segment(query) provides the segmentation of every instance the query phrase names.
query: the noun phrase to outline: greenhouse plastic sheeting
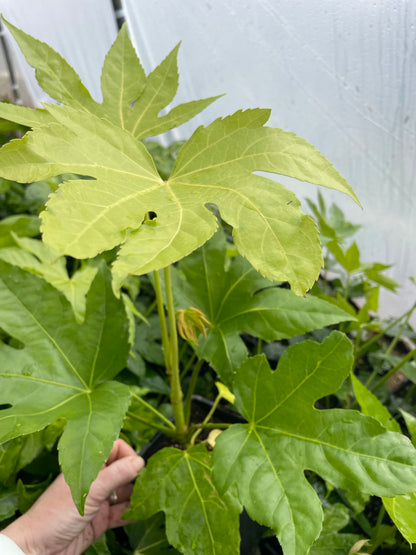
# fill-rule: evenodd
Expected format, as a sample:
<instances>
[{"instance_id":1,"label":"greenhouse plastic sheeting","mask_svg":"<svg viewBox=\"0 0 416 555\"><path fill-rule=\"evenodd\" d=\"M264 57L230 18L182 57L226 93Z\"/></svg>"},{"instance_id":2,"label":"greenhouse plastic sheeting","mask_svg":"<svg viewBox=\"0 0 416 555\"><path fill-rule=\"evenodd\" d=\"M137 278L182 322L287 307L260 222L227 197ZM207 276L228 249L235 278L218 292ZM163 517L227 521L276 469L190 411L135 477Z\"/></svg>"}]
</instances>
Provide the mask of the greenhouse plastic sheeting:
<instances>
[{"instance_id":1,"label":"greenhouse plastic sheeting","mask_svg":"<svg viewBox=\"0 0 416 555\"><path fill-rule=\"evenodd\" d=\"M353 186L363 205L363 211L342 194L324 191L325 198L338 204L350 220L365 225L357 238L364 261L377 261L394 264L390 274L403 285L399 296L383 295L383 312L397 313L409 307L415 299L416 287L406 278L416 275L415 249L416 229L414 189L416 161L416 26L416 3L409 0L214 0L173 2L169 0L124 0L125 15L137 50L147 71L156 66L178 42L182 41L179 58L181 82L176 103L223 93L228 93L195 119L168 136L167 140L187 137L197 125L209 123L214 118L245 107L272 107L271 125L293 131L309 140L326 155ZM0 0L1 10L12 22L55 47L73 64L95 96L99 98L99 72L105 53L116 33L115 20L111 2L106 0L48 1ZM316 198L316 187L280 178L291 187L302 197ZM31 85L34 96L40 100L42 95Z\"/></svg>"}]
</instances>

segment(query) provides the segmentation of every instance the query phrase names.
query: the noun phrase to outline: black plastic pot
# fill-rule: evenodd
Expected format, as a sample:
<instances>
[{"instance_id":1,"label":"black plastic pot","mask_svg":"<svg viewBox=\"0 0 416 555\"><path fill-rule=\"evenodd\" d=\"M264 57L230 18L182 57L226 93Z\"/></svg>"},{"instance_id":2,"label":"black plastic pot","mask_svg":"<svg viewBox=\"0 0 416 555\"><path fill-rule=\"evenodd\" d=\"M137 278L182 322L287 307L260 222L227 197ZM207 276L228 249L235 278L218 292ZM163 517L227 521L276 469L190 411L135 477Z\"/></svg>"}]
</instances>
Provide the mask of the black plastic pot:
<instances>
[{"instance_id":1,"label":"black plastic pot","mask_svg":"<svg viewBox=\"0 0 416 555\"><path fill-rule=\"evenodd\" d=\"M244 510L240 516L240 532L241 540L240 555L254 555L259 552L261 540L267 528L252 520ZM172 446L172 440L166 436L161 432L157 432L153 437L142 449L139 453L146 461L154 454L164 447ZM240 414L222 407L217 407L212 419L213 422L240 423L246 423L246 421ZM201 415L206 416L213 406L212 401L197 395L192 396L192 403L191 414L196 408ZM265 545L265 551L261 549L261 553L272 555L282 553L282 551L272 551L273 547L269 540Z\"/></svg>"}]
</instances>

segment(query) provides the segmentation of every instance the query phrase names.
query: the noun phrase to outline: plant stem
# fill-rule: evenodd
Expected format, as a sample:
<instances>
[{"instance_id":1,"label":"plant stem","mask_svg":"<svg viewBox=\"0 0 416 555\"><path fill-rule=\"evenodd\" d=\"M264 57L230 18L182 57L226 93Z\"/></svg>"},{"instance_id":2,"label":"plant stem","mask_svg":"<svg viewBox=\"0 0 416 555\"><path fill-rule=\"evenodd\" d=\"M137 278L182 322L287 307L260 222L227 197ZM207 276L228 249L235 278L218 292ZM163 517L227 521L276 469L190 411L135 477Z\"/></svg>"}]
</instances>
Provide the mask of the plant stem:
<instances>
[{"instance_id":1,"label":"plant stem","mask_svg":"<svg viewBox=\"0 0 416 555\"><path fill-rule=\"evenodd\" d=\"M146 318L151 315L154 309L157 305L157 299L155 299L150 305L146 311L144 315Z\"/></svg>"},{"instance_id":2,"label":"plant stem","mask_svg":"<svg viewBox=\"0 0 416 555\"><path fill-rule=\"evenodd\" d=\"M194 366L191 377L188 389L186 395L184 407L185 419L189 426L189 421L190 417L191 409L192 396L194 393L199 373L203 363L204 362L200 358Z\"/></svg>"},{"instance_id":3,"label":"plant stem","mask_svg":"<svg viewBox=\"0 0 416 555\"><path fill-rule=\"evenodd\" d=\"M180 377L182 381L184 377L185 377L189 370L193 365L197 357L195 350L192 355L182 371Z\"/></svg>"},{"instance_id":4,"label":"plant stem","mask_svg":"<svg viewBox=\"0 0 416 555\"><path fill-rule=\"evenodd\" d=\"M176 324L176 319L173 296L171 273L170 266L164 269L166 297L168 314L169 328L169 352L167 370L171 387L171 401L178 438L180 441L184 441L186 433L186 427L183 406L183 393L181 388L178 351L178 338Z\"/></svg>"},{"instance_id":5,"label":"plant stem","mask_svg":"<svg viewBox=\"0 0 416 555\"><path fill-rule=\"evenodd\" d=\"M175 428L174 424L167 418L149 403L147 402L139 396L134 393L132 393L132 397L133 397L144 406L149 410L152 412L160 419L172 429L174 430Z\"/></svg>"},{"instance_id":6,"label":"plant stem","mask_svg":"<svg viewBox=\"0 0 416 555\"><path fill-rule=\"evenodd\" d=\"M416 388L416 384L412 384L409 388L405 395L402 399L397 407L397 409L399 409L403 406L404 406L407 401L411 398L414 393Z\"/></svg>"},{"instance_id":7,"label":"plant stem","mask_svg":"<svg viewBox=\"0 0 416 555\"><path fill-rule=\"evenodd\" d=\"M162 346L165 364L166 369L168 369L169 359L169 339L166 321L165 310L164 308L162 291L159 273L158 271L153 271L154 279L154 288L156 297L156 301L158 312L161 331Z\"/></svg>"},{"instance_id":8,"label":"plant stem","mask_svg":"<svg viewBox=\"0 0 416 555\"><path fill-rule=\"evenodd\" d=\"M409 310L405 315L405 318L403 322L400 327L398 332L390 344L386 351L386 354L390 354L393 350L400 338L405 328L409 321L412 314L416 308L416 302Z\"/></svg>"},{"instance_id":9,"label":"plant stem","mask_svg":"<svg viewBox=\"0 0 416 555\"><path fill-rule=\"evenodd\" d=\"M206 429L217 429L215 428L222 429L226 429L228 428L233 424L229 423L214 423L206 422L208 423L203 423L195 425L194 428L197 429L201 430Z\"/></svg>"},{"instance_id":10,"label":"plant stem","mask_svg":"<svg viewBox=\"0 0 416 555\"><path fill-rule=\"evenodd\" d=\"M201 432L203 428L203 426L207 424L208 423L215 412L220 401L222 397L220 393L216 398L210 410L204 420L196 431L193 435L190 441L191 446L192 444L193 446L198 436Z\"/></svg>"},{"instance_id":11,"label":"plant stem","mask_svg":"<svg viewBox=\"0 0 416 555\"><path fill-rule=\"evenodd\" d=\"M376 335L365 343L364 343L360 349L356 354L357 358L363 354L373 343L377 341L385 335L391 329L396 325L402 320L407 317L411 315L416 308L416 302L408 311L397 318L390 324L389 324L385 330L383 330Z\"/></svg>"},{"instance_id":12,"label":"plant stem","mask_svg":"<svg viewBox=\"0 0 416 555\"><path fill-rule=\"evenodd\" d=\"M373 392L380 388L387 381L399 370L409 361L416 355L416 349L414 349L408 353L407 354L399 363L388 371L378 382L371 390Z\"/></svg>"},{"instance_id":13,"label":"plant stem","mask_svg":"<svg viewBox=\"0 0 416 555\"><path fill-rule=\"evenodd\" d=\"M262 352L263 343L261 338L259 338L257 342L256 354L261 354Z\"/></svg>"},{"instance_id":14,"label":"plant stem","mask_svg":"<svg viewBox=\"0 0 416 555\"><path fill-rule=\"evenodd\" d=\"M375 544L376 543L381 525L386 512L384 505L381 505L381 507L378 515L376 524L373 531L372 540Z\"/></svg>"},{"instance_id":15,"label":"plant stem","mask_svg":"<svg viewBox=\"0 0 416 555\"><path fill-rule=\"evenodd\" d=\"M162 432L165 435L169 437L174 437L175 434L173 430L164 426L149 421L141 417L130 411L127 411L127 416L145 425L153 428L157 430Z\"/></svg>"},{"instance_id":16,"label":"plant stem","mask_svg":"<svg viewBox=\"0 0 416 555\"><path fill-rule=\"evenodd\" d=\"M184 355L186 352L189 346L188 342L186 341L184 341L181 348L179 352L179 362L183 360ZM186 373L184 370L181 375L181 380L183 377Z\"/></svg>"}]
</instances>

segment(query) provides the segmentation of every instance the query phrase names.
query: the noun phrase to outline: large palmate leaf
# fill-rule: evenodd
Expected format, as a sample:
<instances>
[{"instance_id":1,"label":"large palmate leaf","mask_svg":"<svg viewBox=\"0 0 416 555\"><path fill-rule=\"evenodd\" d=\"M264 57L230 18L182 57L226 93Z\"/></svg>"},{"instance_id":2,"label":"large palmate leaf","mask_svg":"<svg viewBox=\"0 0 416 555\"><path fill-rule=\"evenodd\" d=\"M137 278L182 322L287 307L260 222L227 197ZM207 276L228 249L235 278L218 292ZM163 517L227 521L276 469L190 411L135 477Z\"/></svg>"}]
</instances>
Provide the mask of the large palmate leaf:
<instances>
[{"instance_id":1,"label":"large palmate leaf","mask_svg":"<svg viewBox=\"0 0 416 555\"><path fill-rule=\"evenodd\" d=\"M124 28L106 58L102 76L104 103L99 105L90 97L73 69L46 45L10 26L31 64L37 67L38 80L47 91L66 105L62 106L46 106L50 123L45 123L45 115L23 139L6 145L0 152L1 174L8 178L26 182L70 172L95 178L91 180L67 182L52 196L42 217L44 240L62 253L82 259L122 244L114 269L115 285L120 285L128 274L139 274L162 268L192 252L212 236L217 226L216 219L206 205L216 204L223 218L233 226L236 245L259 272L271 279L289 281L295 293L302 294L311 287L319 272L322 262L317 229L313 220L302 212L296 196L281 185L253 172L263 171L286 175L338 190L356 198L351 188L326 159L311 144L291 133L264 127L270 112L258 109L239 112L197 130L180 151L171 178L165 182L160 178L146 149L137 139L166 130L185 121L213 99L184 104L159 118L158 113L174 96L177 86L176 49L146 79ZM139 94L132 107L131 98ZM146 214L157 215L149 220Z\"/></svg>"},{"instance_id":2,"label":"large palmate leaf","mask_svg":"<svg viewBox=\"0 0 416 555\"><path fill-rule=\"evenodd\" d=\"M128 353L128 326L123 303L113 296L108 272L101 268L94 280L88 295L85 319L82 325L77 324L71 305L63 295L40 278L0 262L0 327L13 338L11 345L0 343L0 404L8 407L0 411L0 443L12 438L40 430L58 418L66 418L66 426L59 442L60 460L66 478L78 507L82 509L89 487L108 455L113 443L118 436L129 401L130 393L125 385L111 380L124 366ZM17 341L23 346L12 347Z\"/></svg>"},{"instance_id":3,"label":"large palmate leaf","mask_svg":"<svg viewBox=\"0 0 416 555\"><path fill-rule=\"evenodd\" d=\"M321 345L308 340L295 345L284 353L275 372L271 370L264 356L257 356L246 361L237 372L233 388L237 406L249 423L234 425L218 437L214 451L214 479L221 492L236 485L239 498L252 518L274 529L286 555L305 555L320 532L322 521L322 508L315 491L305 478L304 471L309 468L336 486L379 495L391 495L412 491L416 486L416 451L407 439L395 432L388 432L376 421L355 411L338 409L316 410L313 404L320 398L336 391L348 375L353 361L352 346L347 338L339 332L333 332Z\"/></svg>"},{"instance_id":4,"label":"large palmate leaf","mask_svg":"<svg viewBox=\"0 0 416 555\"><path fill-rule=\"evenodd\" d=\"M401 495L393 497L383 497L383 503L389 515L405 539L410 543L416 543L416 487L415 492L411 492L405 495ZM355 376L351 376L355 394L363 413L373 417L388 430L400 431L400 426L392 417L387 409ZM413 443L415 438L413 437Z\"/></svg>"},{"instance_id":5,"label":"large palmate leaf","mask_svg":"<svg viewBox=\"0 0 416 555\"><path fill-rule=\"evenodd\" d=\"M235 555L239 554L239 515L241 508L235 497L230 493L220 496L213 483L211 475L212 455L202 443L185 451L173 448L162 449L150 459L146 468L137 479L131 502L132 509L126 513L124 517L143 520L161 511L165 512L167 537L170 543L182 553L189 555L196 553L207 555Z\"/></svg>"},{"instance_id":6,"label":"large palmate leaf","mask_svg":"<svg viewBox=\"0 0 416 555\"><path fill-rule=\"evenodd\" d=\"M200 336L197 348L198 355L208 361L224 379L228 380L232 377L231 371L238 367L247 356L247 348L238 333L245 332L267 341L280 340L354 318L349 314L331 304L311 296L304 298L296 296L292 291L277 287L276 284L264 278L240 255L228 261L226 252L227 244L224 234L221 229L202 247L180 262L176 275L174 291L177 309L194 307L202 311L207 317L210 323L206 331L206 337Z\"/></svg>"}]
</instances>

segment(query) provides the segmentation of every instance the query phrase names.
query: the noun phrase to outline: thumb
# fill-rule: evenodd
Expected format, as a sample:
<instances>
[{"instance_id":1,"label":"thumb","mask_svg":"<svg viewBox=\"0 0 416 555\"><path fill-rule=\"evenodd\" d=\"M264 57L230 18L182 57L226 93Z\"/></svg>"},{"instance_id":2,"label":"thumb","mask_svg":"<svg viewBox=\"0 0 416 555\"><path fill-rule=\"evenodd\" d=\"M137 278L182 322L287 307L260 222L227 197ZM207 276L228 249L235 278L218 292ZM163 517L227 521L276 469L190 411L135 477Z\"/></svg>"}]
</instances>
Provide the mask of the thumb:
<instances>
[{"instance_id":1,"label":"thumb","mask_svg":"<svg viewBox=\"0 0 416 555\"><path fill-rule=\"evenodd\" d=\"M93 483L86 501L90 505L101 505L102 502L109 498L110 494L119 488L133 481L145 465L145 461L141 456L133 455L118 459L109 465L101 469L96 480Z\"/></svg>"}]
</instances>

